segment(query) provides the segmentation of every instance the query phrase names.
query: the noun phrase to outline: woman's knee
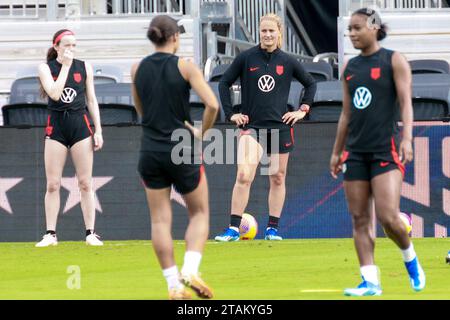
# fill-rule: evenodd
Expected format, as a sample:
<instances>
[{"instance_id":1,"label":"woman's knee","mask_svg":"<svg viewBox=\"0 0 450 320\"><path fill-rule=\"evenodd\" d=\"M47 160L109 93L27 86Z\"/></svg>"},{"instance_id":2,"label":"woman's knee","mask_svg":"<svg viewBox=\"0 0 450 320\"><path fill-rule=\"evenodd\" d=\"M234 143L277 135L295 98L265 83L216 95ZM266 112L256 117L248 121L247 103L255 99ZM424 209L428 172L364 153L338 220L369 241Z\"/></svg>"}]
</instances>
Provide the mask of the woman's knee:
<instances>
[{"instance_id":1,"label":"woman's knee","mask_svg":"<svg viewBox=\"0 0 450 320\"><path fill-rule=\"evenodd\" d=\"M78 184L79 186L80 192L91 192L92 190L92 178L83 178L78 180Z\"/></svg>"},{"instance_id":2,"label":"woman's knee","mask_svg":"<svg viewBox=\"0 0 450 320\"><path fill-rule=\"evenodd\" d=\"M61 184L60 180L48 180L47 183L47 192L51 193L55 192L59 192L61 185Z\"/></svg>"},{"instance_id":3,"label":"woman's knee","mask_svg":"<svg viewBox=\"0 0 450 320\"><path fill-rule=\"evenodd\" d=\"M236 183L243 186L250 186L253 181L253 176L249 170L239 170L237 174Z\"/></svg>"},{"instance_id":4,"label":"woman's knee","mask_svg":"<svg viewBox=\"0 0 450 320\"><path fill-rule=\"evenodd\" d=\"M275 174L271 175L270 176L269 178L271 183L272 184L276 186L283 186L285 183L286 174L284 171L280 171Z\"/></svg>"},{"instance_id":5,"label":"woman's knee","mask_svg":"<svg viewBox=\"0 0 450 320\"><path fill-rule=\"evenodd\" d=\"M389 230L393 229L396 224L399 223L400 219L399 217L398 217L394 214L382 214L384 215L379 215L378 218L379 223L381 224L383 228Z\"/></svg>"},{"instance_id":6,"label":"woman's knee","mask_svg":"<svg viewBox=\"0 0 450 320\"><path fill-rule=\"evenodd\" d=\"M352 218L354 229L358 229L362 228L364 229L368 227L371 223L371 219L370 215L366 212L362 212L354 211L352 213Z\"/></svg>"}]
</instances>

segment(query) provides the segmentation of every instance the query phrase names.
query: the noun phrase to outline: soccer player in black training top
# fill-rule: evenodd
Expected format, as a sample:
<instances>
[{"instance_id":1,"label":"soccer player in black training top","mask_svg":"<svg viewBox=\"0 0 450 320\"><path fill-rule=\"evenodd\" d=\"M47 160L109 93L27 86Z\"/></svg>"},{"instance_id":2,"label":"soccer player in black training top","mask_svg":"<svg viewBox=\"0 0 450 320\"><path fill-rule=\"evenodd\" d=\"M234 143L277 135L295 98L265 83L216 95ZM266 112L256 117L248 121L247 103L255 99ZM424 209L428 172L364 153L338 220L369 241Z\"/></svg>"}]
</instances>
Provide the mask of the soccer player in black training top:
<instances>
[{"instance_id":1,"label":"soccer player in black training top","mask_svg":"<svg viewBox=\"0 0 450 320\"><path fill-rule=\"evenodd\" d=\"M174 19L165 15L154 17L149 27L147 35L155 47L155 53L145 58L138 64L133 65L131 72L133 82L132 91L137 111L142 118L142 138L138 170L144 184L151 216L151 235L154 249L168 284L169 299L191 299L190 292L186 290L183 284L191 288L200 298L212 298L213 294L210 288L200 277L198 272L204 246L208 237L209 223L208 188L203 166L194 162L192 144L186 145L184 150L191 153L191 163L176 164L172 156L172 149L179 142L171 141L172 133L176 130L187 130L189 134L201 138L206 130L213 125L219 106L214 94L204 79L202 73L196 65L175 55L180 43L179 35L182 30ZM189 224L185 233L186 250L180 276L175 263L171 231L172 214L170 200L171 185L184 197L189 215ZM189 96L191 87L195 90L205 105L202 132L192 127L189 109Z\"/></svg>"},{"instance_id":2,"label":"soccer player in black training top","mask_svg":"<svg viewBox=\"0 0 450 320\"><path fill-rule=\"evenodd\" d=\"M41 94L48 97L48 107L49 111L46 130L44 157L47 184L45 199L45 207L47 231L42 240L35 247L44 247L57 245L56 225L60 204L60 188L63 169L69 149L75 167L80 193L82 210L86 228L86 244L97 246L103 245L98 236L94 231L95 217L95 201L92 183L93 152L102 148L103 142L98 103L95 95L93 71L92 66L86 62L74 59L74 53L76 46L76 39L73 32L64 28L53 35L53 45L47 52L47 63L39 64L39 77L41 84ZM87 115L86 102L87 108L94 123L95 131L92 131Z\"/></svg>"},{"instance_id":3,"label":"soccer player in black training top","mask_svg":"<svg viewBox=\"0 0 450 320\"><path fill-rule=\"evenodd\" d=\"M265 150L270 157L269 175L270 189L268 198L269 214L269 219L265 234L265 240L283 240L278 234L278 225L284 203L286 191L285 186L285 180L289 154L293 150L294 142L293 125L305 117L313 101L316 89L315 83L310 74L305 71L300 62L281 50L282 28L281 18L274 14L267 14L260 19L260 44L238 55L222 78L219 85L220 96L227 119L236 124L241 129L238 146L238 163L237 176L232 195L230 224L224 233L215 237L215 241L239 241L239 228L243 214L248 203L250 190L259 163ZM288 112L288 99L291 82L294 77L306 88L298 111ZM238 77L241 81L242 95L241 109L239 113L233 113L229 89Z\"/></svg>"},{"instance_id":4,"label":"soccer player in black training top","mask_svg":"<svg viewBox=\"0 0 450 320\"><path fill-rule=\"evenodd\" d=\"M344 295L359 296L381 295L382 291L377 267L374 260L374 240L371 234L371 222L369 206L369 199L374 198L376 216L388 236L401 250L412 288L417 292L425 288L425 277L404 224L400 219L399 210L402 181L405 169L404 165L413 160L412 137L413 114L411 92L412 75L408 62L401 54L381 47L379 41L386 37L386 26L382 23L379 14L372 10L363 8L357 11L352 15L348 29L353 46L361 51L360 55L349 60L343 72L343 109L339 120L336 139L330 162L331 175L335 178L342 169L344 176L344 189L353 223L353 235L363 281L357 288L349 288L344 291ZM396 119L399 111L403 125L403 132L400 137Z\"/></svg>"}]
</instances>

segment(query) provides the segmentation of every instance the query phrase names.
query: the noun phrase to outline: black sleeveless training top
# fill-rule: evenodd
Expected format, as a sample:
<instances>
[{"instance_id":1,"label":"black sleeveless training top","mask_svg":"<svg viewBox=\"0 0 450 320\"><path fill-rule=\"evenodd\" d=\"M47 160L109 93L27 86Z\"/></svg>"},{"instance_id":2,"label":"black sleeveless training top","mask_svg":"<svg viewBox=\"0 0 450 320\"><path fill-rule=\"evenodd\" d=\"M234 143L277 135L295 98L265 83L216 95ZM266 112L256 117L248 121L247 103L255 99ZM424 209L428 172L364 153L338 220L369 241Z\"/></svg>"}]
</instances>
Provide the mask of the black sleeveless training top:
<instances>
[{"instance_id":1,"label":"black sleeveless training top","mask_svg":"<svg viewBox=\"0 0 450 320\"><path fill-rule=\"evenodd\" d=\"M190 90L190 85L182 76L178 68L178 57L172 54L157 52L143 59L138 68L134 81L137 93L141 101L143 109L142 125L143 131L141 145L141 151L151 151L170 152L179 141L171 141L171 137L173 132L178 129L186 129L184 122L186 120L191 123L189 102ZM185 130L189 133L190 140L193 138L189 130Z\"/></svg>"},{"instance_id":2,"label":"black sleeveless training top","mask_svg":"<svg viewBox=\"0 0 450 320\"><path fill-rule=\"evenodd\" d=\"M55 101L48 97L48 109L58 111L69 111L86 110L86 70L84 61L73 59L63 91L59 100ZM62 65L55 59L48 62L52 77L56 81L60 72Z\"/></svg>"},{"instance_id":3,"label":"black sleeveless training top","mask_svg":"<svg viewBox=\"0 0 450 320\"><path fill-rule=\"evenodd\" d=\"M346 146L346 150L356 152L389 152L392 148L392 142L397 143L398 137L398 131L397 121L399 113L399 108L397 102L397 93L393 76L392 59L393 51L382 48L371 56L358 56L353 58L349 61L345 71L344 76L348 84L349 92L351 100L350 105L351 111L347 141Z\"/></svg>"}]
</instances>

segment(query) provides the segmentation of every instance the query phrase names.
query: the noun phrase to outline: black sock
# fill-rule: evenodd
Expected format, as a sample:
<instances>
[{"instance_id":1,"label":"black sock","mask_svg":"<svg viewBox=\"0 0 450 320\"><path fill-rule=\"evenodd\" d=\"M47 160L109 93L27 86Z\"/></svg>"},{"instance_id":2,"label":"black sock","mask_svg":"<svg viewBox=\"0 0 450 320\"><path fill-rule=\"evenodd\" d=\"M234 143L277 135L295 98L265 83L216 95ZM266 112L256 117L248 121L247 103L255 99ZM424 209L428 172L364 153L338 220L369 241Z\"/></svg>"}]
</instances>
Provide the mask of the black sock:
<instances>
[{"instance_id":1,"label":"black sock","mask_svg":"<svg viewBox=\"0 0 450 320\"><path fill-rule=\"evenodd\" d=\"M233 215L232 213L230 220L230 226L233 227L240 229L239 228L241 223L242 217L238 215Z\"/></svg>"},{"instance_id":2,"label":"black sock","mask_svg":"<svg viewBox=\"0 0 450 320\"><path fill-rule=\"evenodd\" d=\"M92 229L87 229L86 232L86 236L87 236L94 233L94 230Z\"/></svg>"},{"instance_id":3,"label":"black sock","mask_svg":"<svg viewBox=\"0 0 450 320\"><path fill-rule=\"evenodd\" d=\"M56 235L56 232L53 230L48 230L47 229L46 234Z\"/></svg>"},{"instance_id":4,"label":"black sock","mask_svg":"<svg viewBox=\"0 0 450 320\"><path fill-rule=\"evenodd\" d=\"M280 218L278 217L274 217L276 216L269 215L269 219L267 227L269 228L273 228L278 229L278 226Z\"/></svg>"}]
</instances>

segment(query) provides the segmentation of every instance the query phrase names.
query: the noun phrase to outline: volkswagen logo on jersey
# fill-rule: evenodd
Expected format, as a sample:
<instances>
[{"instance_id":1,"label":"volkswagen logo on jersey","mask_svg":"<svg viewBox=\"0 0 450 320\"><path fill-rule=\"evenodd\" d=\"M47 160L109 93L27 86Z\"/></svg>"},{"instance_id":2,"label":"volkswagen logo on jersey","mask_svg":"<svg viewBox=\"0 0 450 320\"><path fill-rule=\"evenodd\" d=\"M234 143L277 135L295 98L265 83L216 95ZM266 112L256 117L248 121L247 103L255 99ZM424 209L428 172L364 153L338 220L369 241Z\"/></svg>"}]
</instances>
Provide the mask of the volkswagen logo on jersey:
<instances>
[{"instance_id":1,"label":"volkswagen logo on jersey","mask_svg":"<svg viewBox=\"0 0 450 320\"><path fill-rule=\"evenodd\" d=\"M269 75L264 75L260 77L258 81L258 86L260 90L264 92L268 92L272 91L275 86L275 81L273 77Z\"/></svg>"},{"instance_id":2,"label":"volkswagen logo on jersey","mask_svg":"<svg viewBox=\"0 0 450 320\"><path fill-rule=\"evenodd\" d=\"M354 95L353 102L354 106L358 109L363 109L367 108L370 104L372 100L372 95L370 91L366 88L364 87L361 87L357 88Z\"/></svg>"},{"instance_id":3,"label":"volkswagen logo on jersey","mask_svg":"<svg viewBox=\"0 0 450 320\"><path fill-rule=\"evenodd\" d=\"M73 89L69 87L65 87L61 95L61 101L67 104L72 103L77 95L76 91Z\"/></svg>"}]
</instances>

